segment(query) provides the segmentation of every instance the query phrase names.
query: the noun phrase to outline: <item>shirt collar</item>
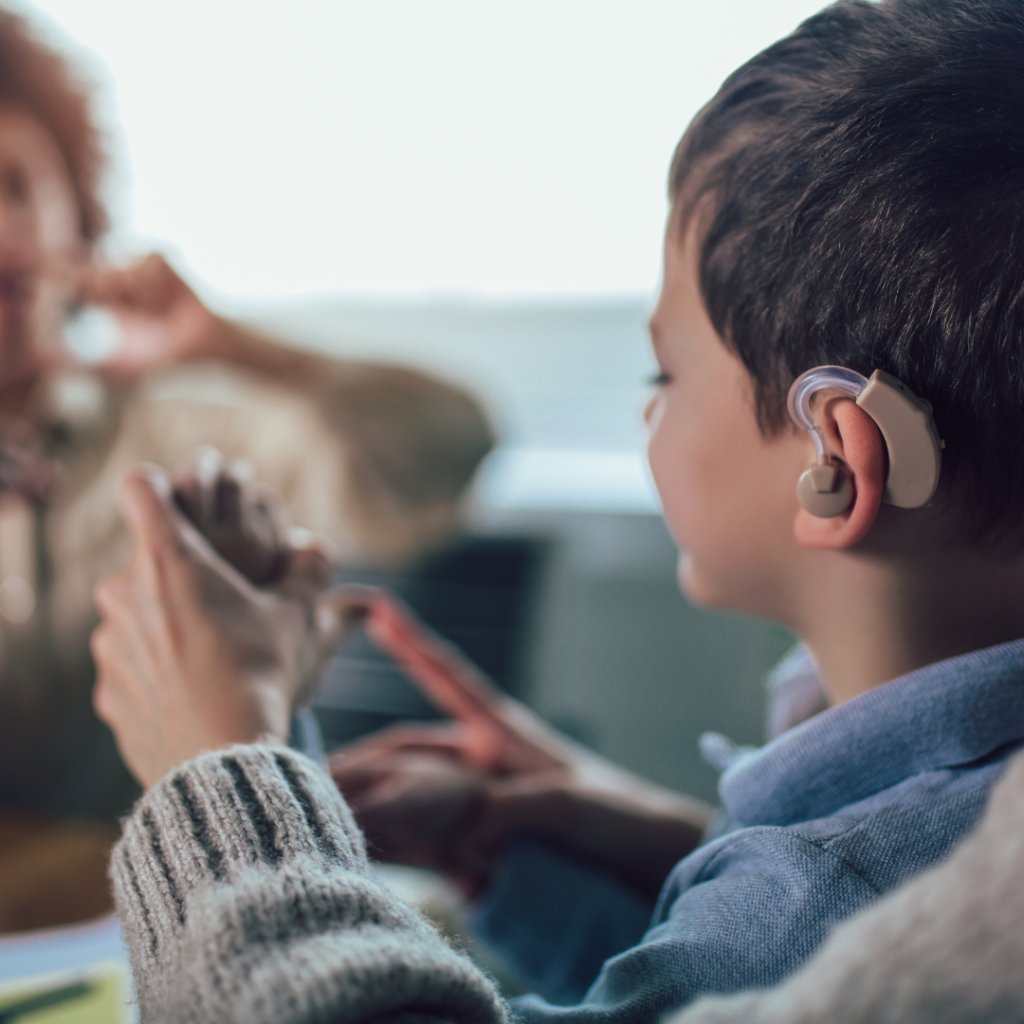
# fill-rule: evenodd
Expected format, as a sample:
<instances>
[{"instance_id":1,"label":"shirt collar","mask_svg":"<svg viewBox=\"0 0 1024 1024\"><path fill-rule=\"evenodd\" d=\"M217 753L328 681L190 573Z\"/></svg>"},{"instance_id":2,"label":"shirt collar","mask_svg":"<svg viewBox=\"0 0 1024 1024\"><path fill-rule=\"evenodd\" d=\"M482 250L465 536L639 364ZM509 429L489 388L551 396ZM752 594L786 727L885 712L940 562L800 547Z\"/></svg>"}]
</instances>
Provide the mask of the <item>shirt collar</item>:
<instances>
[{"instance_id":1,"label":"shirt collar","mask_svg":"<svg viewBox=\"0 0 1024 1024\"><path fill-rule=\"evenodd\" d=\"M1024 737L1024 639L950 659L915 671L812 718L758 750L738 756L721 777L720 793L727 812L741 825L786 825L826 816L921 772L972 762Z\"/></svg>"}]
</instances>

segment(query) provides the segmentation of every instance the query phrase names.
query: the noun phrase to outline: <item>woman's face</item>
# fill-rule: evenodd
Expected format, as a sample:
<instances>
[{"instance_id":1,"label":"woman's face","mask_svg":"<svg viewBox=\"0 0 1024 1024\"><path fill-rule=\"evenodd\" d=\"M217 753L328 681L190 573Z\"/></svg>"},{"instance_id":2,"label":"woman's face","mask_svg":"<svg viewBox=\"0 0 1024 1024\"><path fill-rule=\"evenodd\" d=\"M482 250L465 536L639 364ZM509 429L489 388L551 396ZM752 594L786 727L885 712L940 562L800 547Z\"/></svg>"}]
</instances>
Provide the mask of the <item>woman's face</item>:
<instances>
[{"instance_id":1,"label":"woman's face","mask_svg":"<svg viewBox=\"0 0 1024 1024\"><path fill-rule=\"evenodd\" d=\"M83 255L85 245L79 231L79 213L70 176L56 143L45 128L29 114L15 107L0 104L0 409L5 405L5 394L28 390L43 371L44 354L56 348L72 289L67 270Z\"/></svg>"}]
</instances>

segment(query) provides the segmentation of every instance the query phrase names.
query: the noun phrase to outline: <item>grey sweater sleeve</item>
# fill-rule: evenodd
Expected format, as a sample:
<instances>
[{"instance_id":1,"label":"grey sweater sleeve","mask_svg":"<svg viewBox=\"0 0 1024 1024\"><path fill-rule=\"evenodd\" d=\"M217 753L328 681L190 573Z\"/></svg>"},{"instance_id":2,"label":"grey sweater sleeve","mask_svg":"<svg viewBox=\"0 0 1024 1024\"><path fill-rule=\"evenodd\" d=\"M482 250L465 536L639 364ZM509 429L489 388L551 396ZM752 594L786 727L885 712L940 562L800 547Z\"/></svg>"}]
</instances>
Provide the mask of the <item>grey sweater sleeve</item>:
<instances>
[{"instance_id":1,"label":"grey sweater sleeve","mask_svg":"<svg viewBox=\"0 0 1024 1024\"><path fill-rule=\"evenodd\" d=\"M184 765L152 788L137 804L112 855L111 871L116 901L130 953L142 1021L245 1022L249 1024L304 1022L464 1022L501 1024L506 1015L492 984L465 956L452 949L420 915L370 878L362 836L332 784L312 762L282 746L240 746L202 756Z\"/></svg>"}]
</instances>

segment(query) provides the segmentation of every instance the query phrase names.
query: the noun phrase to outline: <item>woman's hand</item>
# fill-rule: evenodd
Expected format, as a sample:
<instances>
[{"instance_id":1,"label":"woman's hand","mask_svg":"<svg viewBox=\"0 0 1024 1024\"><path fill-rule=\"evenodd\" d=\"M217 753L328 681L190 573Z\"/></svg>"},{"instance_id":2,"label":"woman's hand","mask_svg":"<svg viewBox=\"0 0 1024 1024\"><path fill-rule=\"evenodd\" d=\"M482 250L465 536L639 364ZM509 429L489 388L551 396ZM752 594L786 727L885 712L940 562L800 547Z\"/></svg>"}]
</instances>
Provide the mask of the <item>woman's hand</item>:
<instances>
[{"instance_id":1,"label":"woman's hand","mask_svg":"<svg viewBox=\"0 0 1024 1024\"><path fill-rule=\"evenodd\" d=\"M139 469L128 475L121 490L122 507L136 547L128 567L100 583L95 596L102 620L91 641L98 674L93 700L98 715L112 728L127 765L147 788L174 767L206 750L265 739L283 741L287 736L292 709L314 683L344 624L345 602L340 596L322 606L319 597L323 583L302 548L295 548L286 574L273 589L258 589L216 554L207 541L173 508L169 481L156 469Z\"/></svg>"},{"instance_id":2,"label":"woman's hand","mask_svg":"<svg viewBox=\"0 0 1024 1024\"><path fill-rule=\"evenodd\" d=\"M560 735L519 703L505 696L452 646L422 627L403 606L383 593L368 600L366 626L370 638L391 655L415 683L453 721L444 726L400 726L336 752L330 760L331 774L382 857L439 868L473 893L486 881L501 850L520 835L540 835L589 861L612 870L639 891L654 896L673 865L696 846L711 815L704 805L640 779Z\"/></svg>"},{"instance_id":3,"label":"woman's hand","mask_svg":"<svg viewBox=\"0 0 1024 1024\"><path fill-rule=\"evenodd\" d=\"M74 272L79 298L84 303L104 307L116 316L120 327L120 346L101 366L102 372L115 379L130 380L150 371L167 368L191 360L217 356L217 341L228 329L226 323L209 309L161 255L151 254L127 268L92 266Z\"/></svg>"}]
</instances>

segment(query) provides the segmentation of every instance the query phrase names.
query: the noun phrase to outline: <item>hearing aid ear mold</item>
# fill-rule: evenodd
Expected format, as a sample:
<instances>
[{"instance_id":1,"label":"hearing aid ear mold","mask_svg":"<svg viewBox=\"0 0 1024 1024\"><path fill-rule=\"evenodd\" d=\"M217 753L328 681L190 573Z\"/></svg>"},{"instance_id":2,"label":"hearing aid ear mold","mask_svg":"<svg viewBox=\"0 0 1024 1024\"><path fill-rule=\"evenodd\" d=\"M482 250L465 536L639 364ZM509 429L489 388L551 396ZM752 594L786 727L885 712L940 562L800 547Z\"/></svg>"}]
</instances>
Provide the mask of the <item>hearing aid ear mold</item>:
<instances>
[{"instance_id":1,"label":"hearing aid ear mold","mask_svg":"<svg viewBox=\"0 0 1024 1024\"><path fill-rule=\"evenodd\" d=\"M797 488L798 499L802 507L817 518L832 518L844 512L850 505L853 494L852 483L848 473L834 463L822 465L817 464L804 471L799 478Z\"/></svg>"},{"instance_id":2,"label":"hearing aid ear mold","mask_svg":"<svg viewBox=\"0 0 1024 1024\"><path fill-rule=\"evenodd\" d=\"M853 492L849 474L828 455L823 434L809 406L814 395L823 390L836 390L852 398L877 424L887 447L889 466L883 500L898 507L917 508L927 504L937 488L941 466L941 442L933 420L931 406L915 395L897 377L877 369L869 378L844 367L822 366L807 371L795 380L788 394L788 410L794 422L810 434L816 448L816 463L801 475L797 488L798 500L808 512L819 518L829 518L839 515L849 507Z\"/></svg>"}]
</instances>

